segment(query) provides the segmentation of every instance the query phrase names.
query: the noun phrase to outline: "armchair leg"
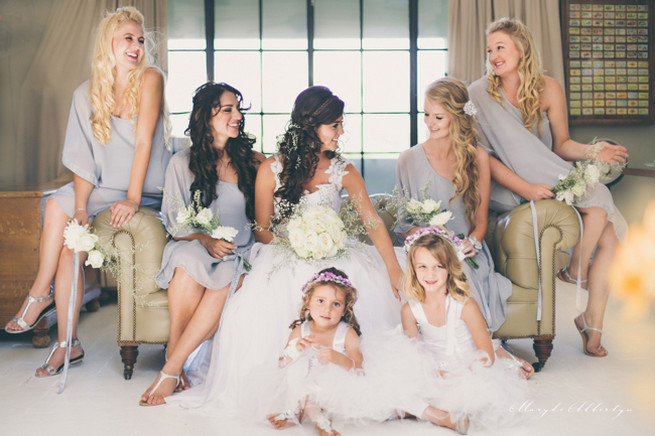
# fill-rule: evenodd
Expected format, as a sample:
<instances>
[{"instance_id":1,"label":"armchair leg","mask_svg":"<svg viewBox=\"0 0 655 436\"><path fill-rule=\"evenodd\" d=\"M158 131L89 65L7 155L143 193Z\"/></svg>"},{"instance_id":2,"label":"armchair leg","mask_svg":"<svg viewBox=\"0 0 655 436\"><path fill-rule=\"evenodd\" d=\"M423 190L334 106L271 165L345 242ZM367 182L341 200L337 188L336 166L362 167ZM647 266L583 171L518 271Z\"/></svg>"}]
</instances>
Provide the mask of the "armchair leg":
<instances>
[{"instance_id":1,"label":"armchair leg","mask_svg":"<svg viewBox=\"0 0 655 436\"><path fill-rule=\"evenodd\" d=\"M555 336L543 336L539 337L534 337L533 348L538 359L538 362L534 363L533 365L535 372L539 372L543 367L550 356L553 348L552 342Z\"/></svg>"},{"instance_id":2,"label":"armchair leg","mask_svg":"<svg viewBox=\"0 0 655 436\"><path fill-rule=\"evenodd\" d=\"M44 348L49 346L51 340L48 334L48 320L46 316L45 318L41 319L34 329L33 334L32 343L35 348Z\"/></svg>"},{"instance_id":3,"label":"armchair leg","mask_svg":"<svg viewBox=\"0 0 655 436\"><path fill-rule=\"evenodd\" d=\"M138 354L138 343L119 343L120 349L120 354L122 358L122 362L124 363L124 378L129 381L132 377L134 366L136 362Z\"/></svg>"}]
</instances>

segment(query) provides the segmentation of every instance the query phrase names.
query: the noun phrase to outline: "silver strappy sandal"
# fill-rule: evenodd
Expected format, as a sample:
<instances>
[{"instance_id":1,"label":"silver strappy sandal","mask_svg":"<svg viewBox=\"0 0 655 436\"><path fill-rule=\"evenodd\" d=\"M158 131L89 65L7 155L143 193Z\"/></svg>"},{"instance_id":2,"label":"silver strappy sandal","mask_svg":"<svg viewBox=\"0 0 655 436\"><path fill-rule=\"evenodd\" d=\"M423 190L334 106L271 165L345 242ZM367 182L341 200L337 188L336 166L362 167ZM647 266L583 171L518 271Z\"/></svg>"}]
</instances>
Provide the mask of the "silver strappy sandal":
<instances>
[{"instance_id":1,"label":"silver strappy sandal","mask_svg":"<svg viewBox=\"0 0 655 436\"><path fill-rule=\"evenodd\" d=\"M28 294L28 302L24 309L19 317L13 317L12 321L19 325L23 330L9 330L6 325L4 329L8 334L19 334L33 330L36 325L55 307L54 301L40 312L36 320L30 326L25 322L24 318L31 305L34 303L38 303L46 301L50 299L54 299L54 292L51 288L51 292L47 295L42 297L33 297Z\"/></svg>"},{"instance_id":2,"label":"silver strappy sandal","mask_svg":"<svg viewBox=\"0 0 655 436\"><path fill-rule=\"evenodd\" d=\"M67 344L66 340L61 342L56 342L50 352L44 363L40 368L46 370L48 374L42 375L36 374L36 377L46 377L58 375L62 372L64 367L64 362L56 369L48 363L56 350L59 348L67 348ZM83 359L85 356L84 350L82 348L82 353L78 356L70 359L69 364L71 366L76 365L82 363ZM71 345L72 347L81 346L79 339L73 340Z\"/></svg>"}]
</instances>

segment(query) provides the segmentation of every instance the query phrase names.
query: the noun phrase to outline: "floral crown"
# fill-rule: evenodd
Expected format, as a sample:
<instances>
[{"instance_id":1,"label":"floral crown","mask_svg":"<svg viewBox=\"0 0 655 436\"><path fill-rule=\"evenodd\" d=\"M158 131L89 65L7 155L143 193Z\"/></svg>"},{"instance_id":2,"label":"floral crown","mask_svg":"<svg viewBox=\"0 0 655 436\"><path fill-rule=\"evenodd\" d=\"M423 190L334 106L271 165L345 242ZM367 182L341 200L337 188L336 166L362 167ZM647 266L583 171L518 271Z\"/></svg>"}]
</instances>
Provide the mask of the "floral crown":
<instances>
[{"instance_id":1,"label":"floral crown","mask_svg":"<svg viewBox=\"0 0 655 436\"><path fill-rule=\"evenodd\" d=\"M332 282L337 283L344 286L353 288L353 286L349 279L340 275L338 275L328 271L327 271L314 274L310 280L302 286L301 291L304 293L307 288L312 284L318 282Z\"/></svg>"},{"instance_id":2,"label":"floral crown","mask_svg":"<svg viewBox=\"0 0 655 436\"><path fill-rule=\"evenodd\" d=\"M464 113L470 116L475 116L477 113L477 109L475 105L472 100L468 100L465 104L463 108Z\"/></svg>"},{"instance_id":3,"label":"floral crown","mask_svg":"<svg viewBox=\"0 0 655 436\"><path fill-rule=\"evenodd\" d=\"M462 240L453 233L441 227L426 227L418 230L410 236L406 238L404 245L404 251L408 253L412 245L420 238L425 235L432 234L440 236L444 238L450 242L455 248L459 259L461 248Z\"/></svg>"}]
</instances>

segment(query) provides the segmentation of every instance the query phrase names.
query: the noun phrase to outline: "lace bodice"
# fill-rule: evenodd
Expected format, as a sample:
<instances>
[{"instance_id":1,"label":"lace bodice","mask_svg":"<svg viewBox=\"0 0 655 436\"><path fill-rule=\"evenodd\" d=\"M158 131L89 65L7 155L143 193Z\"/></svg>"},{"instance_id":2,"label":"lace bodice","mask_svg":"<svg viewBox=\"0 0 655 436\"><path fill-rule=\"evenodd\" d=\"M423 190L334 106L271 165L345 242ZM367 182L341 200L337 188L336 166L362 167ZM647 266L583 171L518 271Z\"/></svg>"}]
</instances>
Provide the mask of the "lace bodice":
<instances>
[{"instance_id":1,"label":"lace bodice","mask_svg":"<svg viewBox=\"0 0 655 436\"><path fill-rule=\"evenodd\" d=\"M330 207L338 213L341 206L341 192L343 188L342 181L344 176L349 173L345 169L349 162L340 155L337 155L330 160L330 167L324 172L330 176L328 184L321 184L316 186L317 190L313 192L304 191L302 199L308 205L321 205ZM275 176L275 192L281 187L280 177L283 167L280 159L280 155L276 153L271 168ZM278 213L278 208L279 198L275 197L274 206L275 213Z\"/></svg>"}]
</instances>

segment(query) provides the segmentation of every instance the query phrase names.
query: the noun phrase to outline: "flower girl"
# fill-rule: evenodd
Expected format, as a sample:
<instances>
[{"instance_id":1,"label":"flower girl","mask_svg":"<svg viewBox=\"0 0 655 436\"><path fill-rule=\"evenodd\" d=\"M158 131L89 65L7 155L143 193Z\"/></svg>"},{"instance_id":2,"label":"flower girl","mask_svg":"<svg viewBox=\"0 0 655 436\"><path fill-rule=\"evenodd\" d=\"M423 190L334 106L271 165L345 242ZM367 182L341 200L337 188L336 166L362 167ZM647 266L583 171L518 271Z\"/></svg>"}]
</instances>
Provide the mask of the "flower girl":
<instances>
[{"instance_id":1,"label":"flower girl","mask_svg":"<svg viewBox=\"0 0 655 436\"><path fill-rule=\"evenodd\" d=\"M313 276L303 287L303 302L298 319L291 324L292 331L280 360L280 366L285 372L281 392L284 413L269 415L267 418L278 430L301 422L304 415L309 417L321 435L339 435L331 426L331 422L322 407L341 392L339 380L348 374L347 371L361 369L362 355L359 349L359 325L354 314L353 307L357 297L357 292L345 273L335 268L326 268Z\"/></svg>"},{"instance_id":2,"label":"flower girl","mask_svg":"<svg viewBox=\"0 0 655 436\"><path fill-rule=\"evenodd\" d=\"M467 434L470 421L475 427L494 428L501 424L511 423L516 417L510 414L511 404L521 404L526 388L525 380L521 376L519 360L497 357L483 317L475 300L469 297L469 287L453 245L444 235L445 230L435 227L417 230L406 242L408 252L404 291L410 299L402 308L401 314L403 328L409 337L418 339L419 350L430 360L431 368L424 387L415 402L407 411L419 418L456 430L461 434Z\"/></svg>"}]
</instances>

